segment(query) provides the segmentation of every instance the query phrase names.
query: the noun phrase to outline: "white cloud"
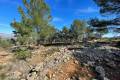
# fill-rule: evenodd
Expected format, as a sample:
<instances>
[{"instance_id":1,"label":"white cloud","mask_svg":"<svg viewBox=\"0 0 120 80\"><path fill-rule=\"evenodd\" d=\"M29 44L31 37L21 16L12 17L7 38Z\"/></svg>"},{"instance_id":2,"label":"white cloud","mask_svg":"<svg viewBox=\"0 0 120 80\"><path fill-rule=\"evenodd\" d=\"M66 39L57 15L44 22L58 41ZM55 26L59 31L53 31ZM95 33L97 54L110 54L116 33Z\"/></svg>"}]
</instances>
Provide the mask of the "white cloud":
<instances>
[{"instance_id":1,"label":"white cloud","mask_svg":"<svg viewBox=\"0 0 120 80\"><path fill-rule=\"evenodd\" d=\"M98 12L98 10L94 8L90 7L82 9L78 9L76 13L76 14L83 13L94 13Z\"/></svg>"},{"instance_id":2,"label":"white cloud","mask_svg":"<svg viewBox=\"0 0 120 80\"><path fill-rule=\"evenodd\" d=\"M59 22L63 21L63 19L58 17L54 17L52 21L55 22Z\"/></svg>"}]
</instances>

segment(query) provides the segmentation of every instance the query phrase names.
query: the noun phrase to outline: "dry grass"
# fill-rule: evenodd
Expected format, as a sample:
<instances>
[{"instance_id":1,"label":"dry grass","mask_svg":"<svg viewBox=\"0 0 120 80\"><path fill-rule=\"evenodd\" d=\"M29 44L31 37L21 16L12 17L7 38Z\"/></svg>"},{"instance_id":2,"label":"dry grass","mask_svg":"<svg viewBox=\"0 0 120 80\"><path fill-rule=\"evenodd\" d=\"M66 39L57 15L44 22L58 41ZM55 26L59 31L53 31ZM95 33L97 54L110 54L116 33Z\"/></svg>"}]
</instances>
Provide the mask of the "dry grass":
<instances>
[{"instance_id":1,"label":"dry grass","mask_svg":"<svg viewBox=\"0 0 120 80\"><path fill-rule=\"evenodd\" d=\"M46 52L45 50L46 55L44 56L47 56L45 57L50 56L56 52L60 52L59 48L52 48L48 49Z\"/></svg>"},{"instance_id":2,"label":"dry grass","mask_svg":"<svg viewBox=\"0 0 120 80\"><path fill-rule=\"evenodd\" d=\"M46 56L38 54L33 56L32 56L29 62L31 65L36 64L38 64L44 61L45 57Z\"/></svg>"},{"instance_id":3,"label":"dry grass","mask_svg":"<svg viewBox=\"0 0 120 80\"><path fill-rule=\"evenodd\" d=\"M32 64L37 64L42 62L46 59L45 58L50 56L56 52L59 52L59 49L57 48L48 48L50 49L46 48L44 48L40 49L36 50L36 51L35 55L32 56L29 63Z\"/></svg>"}]
</instances>

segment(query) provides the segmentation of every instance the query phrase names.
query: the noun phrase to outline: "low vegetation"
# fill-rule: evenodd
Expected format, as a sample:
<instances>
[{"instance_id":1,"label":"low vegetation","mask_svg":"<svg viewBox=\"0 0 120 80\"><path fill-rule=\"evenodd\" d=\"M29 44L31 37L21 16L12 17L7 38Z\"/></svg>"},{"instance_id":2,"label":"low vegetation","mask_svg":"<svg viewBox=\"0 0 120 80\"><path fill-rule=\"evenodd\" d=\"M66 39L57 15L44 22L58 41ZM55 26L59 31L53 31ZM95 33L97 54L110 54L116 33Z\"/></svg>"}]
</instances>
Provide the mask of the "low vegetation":
<instances>
[{"instance_id":1,"label":"low vegetation","mask_svg":"<svg viewBox=\"0 0 120 80\"><path fill-rule=\"evenodd\" d=\"M15 56L17 59L26 60L26 58L32 57L31 56L31 52L26 49L19 49L15 51Z\"/></svg>"},{"instance_id":2,"label":"low vegetation","mask_svg":"<svg viewBox=\"0 0 120 80\"><path fill-rule=\"evenodd\" d=\"M7 39L0 39L0 47L1 47L6 49L11 47L12 45L11 41Z\"/></svg>"},{"instance_id":3,"label":"low vegetation","mask_svg":"<svg viewBox=\"0 0 120 80\"><path fill-rule=\"evenodd\" d=\"M5 73L1 73L3 74L0 74L0 80L6 80L7 75L6 77Z\"/></svg>"}]
</instances>

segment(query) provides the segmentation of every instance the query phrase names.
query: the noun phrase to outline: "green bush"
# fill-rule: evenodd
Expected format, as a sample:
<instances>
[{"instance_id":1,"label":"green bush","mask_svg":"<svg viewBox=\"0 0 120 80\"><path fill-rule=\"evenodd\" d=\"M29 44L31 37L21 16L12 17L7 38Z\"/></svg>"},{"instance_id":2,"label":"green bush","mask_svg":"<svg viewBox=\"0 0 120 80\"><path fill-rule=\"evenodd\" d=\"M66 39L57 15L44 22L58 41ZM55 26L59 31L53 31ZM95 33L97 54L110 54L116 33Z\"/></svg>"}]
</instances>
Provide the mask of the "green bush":
<instances>
[{"instance_id":1,"label":"green bush","mask_svg":"<svg viewBox=\"0 0 120 80\"><path fill-rule=\"evenodd\" d=\"M0 39L0 47L4 48L8 48L12 46L12 44L10 40L4 39Z\"/></svg>"},{"instance_id":2,"label":"green bush","mask_svg":"<svg viewBox=\"0 0 120 80\"><path fill-rule=\"evenodd\" d=\"M31 52L26 49L18 49L17 51L16 49L15 55L17 59L27 60L26 59L26 58L31 57Z\"/></svg>"},{"instance_id":3,"label":"green bush","mask_svg":"<svg viewBox=\"0 0 120 80\"><path fill-rule=\"evenodd\" d=\"M5 73L1 73L0 76L0 80L5 80L6 78L6 77Z\"/></svg>"}]
</instances>

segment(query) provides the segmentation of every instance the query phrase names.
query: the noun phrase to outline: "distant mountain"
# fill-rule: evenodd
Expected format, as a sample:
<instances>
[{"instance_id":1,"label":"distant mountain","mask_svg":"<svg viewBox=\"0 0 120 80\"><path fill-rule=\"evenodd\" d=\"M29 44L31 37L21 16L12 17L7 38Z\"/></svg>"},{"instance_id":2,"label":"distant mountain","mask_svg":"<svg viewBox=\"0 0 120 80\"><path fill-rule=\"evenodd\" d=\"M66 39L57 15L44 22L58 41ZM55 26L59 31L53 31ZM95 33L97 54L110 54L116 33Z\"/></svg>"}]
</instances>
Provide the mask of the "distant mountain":
<instances>
[{"instance_id":1,"label":"distant mountain","mask_svg":"<svg viewBox=\"0 0 120 80\"><path fill-rule=\"evenodd\" d=\"M15 35L11 34L0 33L0 38L7 39L13 38L14 36Z\"/></svg>"}]
</instances>

